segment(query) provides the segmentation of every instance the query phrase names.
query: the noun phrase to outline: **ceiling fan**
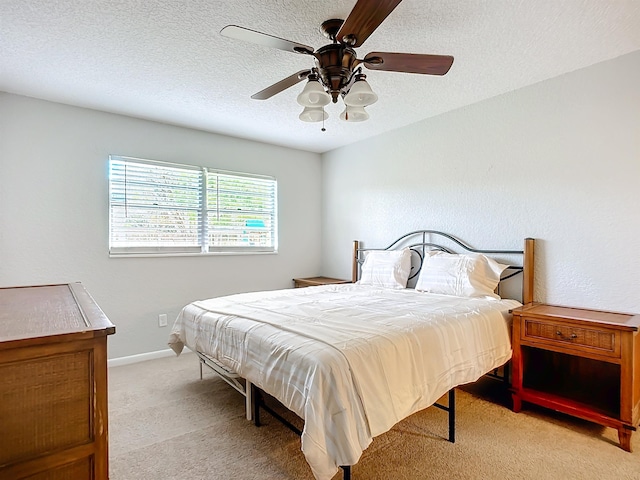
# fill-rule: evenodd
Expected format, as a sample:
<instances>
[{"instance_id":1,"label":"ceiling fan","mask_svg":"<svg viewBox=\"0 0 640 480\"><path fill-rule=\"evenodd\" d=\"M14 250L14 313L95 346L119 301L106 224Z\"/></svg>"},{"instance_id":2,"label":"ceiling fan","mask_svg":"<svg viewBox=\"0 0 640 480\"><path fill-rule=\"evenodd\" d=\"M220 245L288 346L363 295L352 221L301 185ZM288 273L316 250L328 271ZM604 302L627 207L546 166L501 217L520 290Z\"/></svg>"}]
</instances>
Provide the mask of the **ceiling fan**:
<instances>
[{"instance_id":1,"label":"ceiling fan","mask_svg":"<svg viewBox=\"0 0 640 480\"><path fill-rule=\"evenodd\" d=\"M312 47L239 26L229 25L221 29L221 34L227 37L314 57L316 66L295 73L253 95L252 99L265 100L307 79L307 84L296 100L305 108L298 118L310 122L323 121L329 116L323 108L332 101L336 103L341 96L346 106L340 117L347 121L362 121L370 117L364 108L377 100L377 95L371 90L362 71L361 64L369 69L432 75L446 75L454 60L452 56L444 55L379 52L371 52L359 60L354 49L361 46L366 40L398 5L402 0L358 0L346 19L331 19L322 23L320 31L333 42L314 50Z\"/></svg>"}]
</instances>

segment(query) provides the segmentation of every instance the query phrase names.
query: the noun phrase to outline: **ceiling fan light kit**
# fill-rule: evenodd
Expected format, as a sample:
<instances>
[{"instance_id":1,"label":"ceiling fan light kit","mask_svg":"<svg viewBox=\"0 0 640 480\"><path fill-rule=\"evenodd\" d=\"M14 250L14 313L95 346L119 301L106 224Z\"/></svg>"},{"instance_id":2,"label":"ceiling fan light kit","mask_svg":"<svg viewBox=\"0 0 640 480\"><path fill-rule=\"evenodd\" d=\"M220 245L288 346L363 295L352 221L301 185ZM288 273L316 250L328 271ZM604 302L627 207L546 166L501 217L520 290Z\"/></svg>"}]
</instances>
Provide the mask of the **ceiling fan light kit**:
<instances>
[{"instance_id":1,"label":"ceiling fan light kit","mask_svg":"<svg viewBox=\"0 0 640 480\"><path fill-rule=\"evenodd\" d=\"M366 76L363 74L357 74L355 77L355 81L344 97L343 102L344 100L345 105L355 107L363 107L368 106L374 103L378 100L378 96L374 93L369 85L366 81Z\"/></svg>"},{"instance_id":2,"label":"ceiling fan light kit","mask_svg":"<svg viewBox=\"0 0 640 480\"><path fill-rule=\"evenodd\" d=\"M297 98L297 102L304 107L323 107L327 105L331 102L331 97L325 90L319 81L317 75L312 73L308 77L309 80L302 91Z\"/></svg>"},{"instance_id":3,"label":"ceiling fan light kit","mask_svg":"<svg viewBox=\"0 0 640 480\"><path fill-rule=\"evenodd\" d=\"M364 106L351 106L347 105L344 111L340 115L340 119L349 122L361 122L366 120L369 118L369 114L365 110Z\"/></svg>"},{"instance_id":4,"label":"ceiling fan light kit","mask_svg":"<svg viewBox=\"0 0 640 480\"><path fill-rule=\"evenodd\" d=\"M338 117L348 122L360 122L368 119L369 115L363 108L376 102L378 98L367 82L360 65L372 70L377 70L442 76L448 72L454 60L452 56L441 55L377 52L371 52L362 59L358 59L354 48L360 47L364 42L398 5L402 0L358 0L346 19L331 19L322 23L321 32L333 42L316 50L308 46L235 25L227 25L220 32L224 36L299 54L313 56L315 61L315 67L297 72L253 95L254 99L265 100L307 78L308 82L296 100L304 109L298 119L307 122L325 121L329 116L323 107L331 102L336 103L341 96L347 108Z\"/></svg>"},{"instance_id":5,"label":"ceiling fan light kit","mask_svg":"<svg viewBox=\"0 0 640 480\"><path fill-rule=\"evenodd\" d=\"M325 120L329 118L329 114L325 111L323 107L304 107L303 111L300 113L299 118L301 121L308 122L320 122Z\"/></svg>"}]
</instances>

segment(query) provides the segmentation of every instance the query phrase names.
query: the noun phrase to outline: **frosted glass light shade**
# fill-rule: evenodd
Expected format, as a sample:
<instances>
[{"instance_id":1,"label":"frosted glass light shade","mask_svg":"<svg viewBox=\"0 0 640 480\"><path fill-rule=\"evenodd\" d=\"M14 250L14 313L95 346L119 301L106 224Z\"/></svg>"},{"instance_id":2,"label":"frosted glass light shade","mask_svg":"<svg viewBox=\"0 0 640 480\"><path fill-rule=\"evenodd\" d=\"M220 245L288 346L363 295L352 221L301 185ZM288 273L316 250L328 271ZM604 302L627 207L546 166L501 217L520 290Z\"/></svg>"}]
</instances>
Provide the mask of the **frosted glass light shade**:
<instances>
[{"instance_id":1,"label":"frosted glass light shade","mask_svg":"<svg viewBox=\"0 0 640 480\"><path fill-rule=\"evenodd\" d=\"M363 79L358 79L353 85L347 94L344 98L344 103L349 106L360 107L364 107L372 104L376 102L378 98L377 94L374 93L368 83Z\"/></svg>"},{"instance_id":2,"label":"frosted glass light shade","mask_svg":"<svg viewBox=\"0 0 640 480\"><path fill-rule=\"evenodd\" d=\"M328 119L329 115L324 109L323 107L305 107L299 116L299 120L306 122L319 122Z\"/></svg>"},{"instance_id":3,"label":"frosted glass light shade","mask_svg":"<svg viewBox=\"0 0 640 480\"><path fill-rule=\"evenodd\" d=\"M304 107L322 107L329 104L331 100L331 96L326 92L318 80L309 80L302 91L297 98L297 102Z\"/></svg>"},{"instance_id":4,"label":"frosted glass light shade","mask_svg":"<svg viewBox=\"0 0 640 480\"><path fill-rule=\"evenodd\" d=\"M340 115L340 119L349 122L359 122L367 120L369 116L368 112L366 112L364 107L356 107L347 105L344 111Z\"/></svg>"}]
</instances>

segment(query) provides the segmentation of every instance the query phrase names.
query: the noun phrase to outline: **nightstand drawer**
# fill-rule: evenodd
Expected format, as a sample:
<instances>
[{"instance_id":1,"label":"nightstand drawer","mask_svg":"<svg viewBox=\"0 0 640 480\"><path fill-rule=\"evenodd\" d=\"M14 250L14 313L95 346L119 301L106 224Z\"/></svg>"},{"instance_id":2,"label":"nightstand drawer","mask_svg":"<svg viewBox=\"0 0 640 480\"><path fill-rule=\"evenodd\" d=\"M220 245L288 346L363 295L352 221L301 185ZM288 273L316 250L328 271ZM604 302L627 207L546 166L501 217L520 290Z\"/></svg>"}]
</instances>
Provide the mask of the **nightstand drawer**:
<instances>
[{"instance_id":1,"label":"nightstand drawer","mask_svg":"<svg viewBox=\"0 0 640 480\"><path fill-rule=\"evenodd\" d=\"M620 356L620 332L613 330L593 328L582 328L560 322L553 322L543 321L535 319L523 318L522 339L524 341L541 340L547 343L554 344L564 349L570 349L575 348L588 350L598 354L619 358Z\"/></svg>"}]
</instances>

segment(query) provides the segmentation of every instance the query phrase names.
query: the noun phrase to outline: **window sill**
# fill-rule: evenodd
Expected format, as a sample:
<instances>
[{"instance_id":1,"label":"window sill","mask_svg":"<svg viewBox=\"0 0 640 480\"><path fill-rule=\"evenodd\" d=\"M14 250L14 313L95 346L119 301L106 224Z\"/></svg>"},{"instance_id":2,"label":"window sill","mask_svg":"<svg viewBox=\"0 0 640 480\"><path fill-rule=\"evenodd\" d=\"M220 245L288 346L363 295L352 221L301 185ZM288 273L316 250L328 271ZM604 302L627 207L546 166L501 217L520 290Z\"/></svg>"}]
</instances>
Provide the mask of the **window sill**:
<instances>
[{"instance_id":1,"label":"window sill","mask_svg":"<svg viewBox=\"0 0 640 480\"><path fill-rule=\"evenodd\" d=\"M242 256L249 255L274 255L278 253L278 251L235 251L231 252L225 252L189 253L190 252L177 253L109 253L109 258L136 258L159 257L193 257L216 256L233 256L238 255Z\"/></svg>"}]
</instances>

